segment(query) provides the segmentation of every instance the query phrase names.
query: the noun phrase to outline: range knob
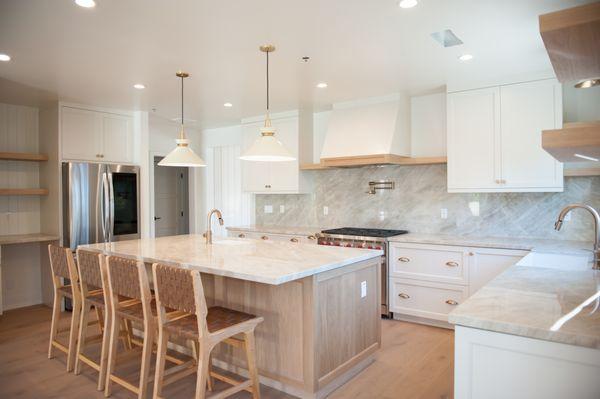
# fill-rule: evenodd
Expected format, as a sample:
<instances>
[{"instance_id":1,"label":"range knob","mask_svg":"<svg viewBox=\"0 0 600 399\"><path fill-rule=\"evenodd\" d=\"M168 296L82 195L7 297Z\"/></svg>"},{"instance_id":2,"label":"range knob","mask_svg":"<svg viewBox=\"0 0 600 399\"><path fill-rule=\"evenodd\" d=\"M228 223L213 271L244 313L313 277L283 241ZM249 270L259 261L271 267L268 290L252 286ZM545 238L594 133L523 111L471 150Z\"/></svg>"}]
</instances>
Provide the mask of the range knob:
<instances>
[{"instance_id":1,"label":"range knob","mask_svg":"<svg viewBox=\"0 0 600 399\"><path fill-rule=\"evenodd\" d=\"M353 245L350 243L348 243L344 246L348 247L352 247Z\"/></svg>"}]
</instances>

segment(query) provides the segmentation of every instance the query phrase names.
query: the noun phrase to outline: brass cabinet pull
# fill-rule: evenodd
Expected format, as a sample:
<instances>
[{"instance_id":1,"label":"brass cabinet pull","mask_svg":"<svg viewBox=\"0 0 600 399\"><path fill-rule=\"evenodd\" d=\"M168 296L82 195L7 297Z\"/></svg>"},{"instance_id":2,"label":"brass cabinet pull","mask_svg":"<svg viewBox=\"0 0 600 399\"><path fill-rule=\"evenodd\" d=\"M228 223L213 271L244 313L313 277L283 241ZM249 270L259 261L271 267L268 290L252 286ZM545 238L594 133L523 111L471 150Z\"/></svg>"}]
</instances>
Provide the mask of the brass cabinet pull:
<instances>
[{"instance_id":1,"label":"brass cabinet pull","mask_svg":"<svg viewBox=\"0 0 600 399\"><path fill-rule=\"evenodd\" d=\"M457 267L458 265L458 263L454 261L449 261L445 263L447 264L446 265L450 267Z\"/></svg>"},{"instance_id":2,"label":"brass cabinet pull","mask_svg":"<svg viewBox=\"0 0 600 399\"><path fill-rule=\"evenodd\" d=\"M265 235L260 238L263 240L268 240L269 238L269 237Z\"/></svg>"},{"instance_id":3,"label":"brass cabinet pull","mask_svg":"<svg viewBox=\"0 0 600 399\"><path fill-rule=\"evenodd\" d=\"M401 262L409 262L410 260L409 258L405 257L401 257L397 259Z\"/></svg>"},{"instance_id":4,"label":"brass cabinet pull","mask_svg":"<svg viewBox=\"0 0 600 399\"><path fill-rule=\"evenodd\" d=\"M401 298L406 299L410 298L410 296L409 295L404 293L400 293L398 296Z\"/></svg>"},{"instance_id":5,"label":"brass cabinet pull","mask_svg":"<svg viewBox=\"0 0 600 399\"><path fill-rule=\"evenodd\" d=\"M450 305L454 305L452 306L458 305L458 302L451 299L447 300L444 302Z\"/></svg>"},{"instance_id":6,"label":"brass cabinet pull","mask_svg":"<svg viewBox=\"0 0 600 399\"><path fill-rule=\"evenodd\" d=\"M239 236L237 237L241 238L245 238L246 237L245 234L241 233L237 235Z\"/></svg>"},{"instance_id":7,"label":"brass cabinet pull","mask_svg":"<svg viewBox=\"0 0 600 399\"><path fill-rule=\"evenodd\" d=\"M290 241L295 243L298 242L298 239L294 237L290 239Z\"/></svg>"},{"instance_id":8,"label":"brass cabinet pull","mask_svg":"<svg viewBox=\"0 0 600 399\"><path fill-rule=\"evenodd\" d=\"M310 240L314 240L317 238L313 235L309 235L307 238Z\"/></svg>"}]
</instances>

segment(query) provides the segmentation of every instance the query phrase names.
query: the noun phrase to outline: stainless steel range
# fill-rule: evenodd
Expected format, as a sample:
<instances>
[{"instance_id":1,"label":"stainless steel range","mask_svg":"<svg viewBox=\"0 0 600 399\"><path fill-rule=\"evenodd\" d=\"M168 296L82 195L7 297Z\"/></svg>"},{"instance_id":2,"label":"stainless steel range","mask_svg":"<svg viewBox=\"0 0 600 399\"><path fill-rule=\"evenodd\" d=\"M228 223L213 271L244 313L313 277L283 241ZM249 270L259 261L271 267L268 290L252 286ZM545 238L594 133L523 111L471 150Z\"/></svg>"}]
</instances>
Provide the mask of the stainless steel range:
<instances>
[{"instance_id":1,"label":"stainless steel range","mask_svg":"<svg viewBox=\"0 0 600 399\"><path fill-rule=\"evenodd\" d=\"M383 250L381 280L381 313L385 318L390 316L388 305L388 258L387 256L389 249L388 239L395 236L408 233L408 231L404 230L370 229L366 228L345 228L323 230L318 236L318 245L324 245Z\"/></svg>"}]
</instances>

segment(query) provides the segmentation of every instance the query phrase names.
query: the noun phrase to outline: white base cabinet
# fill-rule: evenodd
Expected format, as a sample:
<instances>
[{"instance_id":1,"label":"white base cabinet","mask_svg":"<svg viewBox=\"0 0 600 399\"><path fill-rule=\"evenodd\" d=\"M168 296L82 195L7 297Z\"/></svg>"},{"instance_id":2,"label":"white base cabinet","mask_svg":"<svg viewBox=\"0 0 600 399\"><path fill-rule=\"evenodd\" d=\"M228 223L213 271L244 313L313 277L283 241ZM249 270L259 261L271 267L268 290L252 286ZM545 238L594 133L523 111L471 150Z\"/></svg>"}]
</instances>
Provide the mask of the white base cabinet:
<instances>
[{"instance_id":1,"label":"white base cabinet","mask_svg":"<svg viewBox=\"0 0 600 399\"><path fill-rule=\"evenodd\" d=\"M563 166L541 147L541 130L562 128L562 86L554 79L543 80L449 93L447 99L448 192L556 192L563 191Z\"/></svg>"},{"instance_id":2,"label":"white base cabinet","mask_svg":"<svg viewBox=\"0 0 600 399\"><path fill-rule=\"evenodd\" d=\"M566 398L589 399L600 399L600 350L529 338L460 326L455 327L455 399L462 399L562 399Z\"/></svg>"},{"instance_id":3,"label":"white base cabinet","mask_svg":"<svg viewBox=\"0 0 600 399\"><path fill-rule=\"evenodd\" d=\"M528 252L526 251L487 248L391 242L390 246L389 261L389 297L390 311L397 314L447 322L447 314L480 288L507 268L517 263Z\"/></svg>"},{"instance_id":4,"label":"white base cabinet","mask_svg":"<svg viewBox=\"0 0 600 399\"><path fill-rule=\"evenodd\" d=\"M276 234L260 232L256 231L252 232L237 230L233 230L229 229L228 232L228 236L231 237L251 239L260 239L266 241L288 241L294 243L317 244L317 240L316 236L312 235L303 235L281 234Z\"/></svg>"}]
</instances>

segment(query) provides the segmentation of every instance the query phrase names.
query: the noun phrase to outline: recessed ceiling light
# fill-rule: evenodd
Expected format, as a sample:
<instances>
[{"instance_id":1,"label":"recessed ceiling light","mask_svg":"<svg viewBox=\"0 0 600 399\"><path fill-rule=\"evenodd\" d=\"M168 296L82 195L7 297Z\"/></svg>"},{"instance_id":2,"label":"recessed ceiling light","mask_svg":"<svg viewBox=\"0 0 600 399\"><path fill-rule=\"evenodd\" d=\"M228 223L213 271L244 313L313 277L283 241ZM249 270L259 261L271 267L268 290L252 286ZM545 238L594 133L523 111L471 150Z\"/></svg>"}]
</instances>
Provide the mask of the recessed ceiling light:
<instances>
[{"instance_id":1,"label":"recessed ceiling light","mask_svg":"<svg viewBox=\"0 0 600 399\"><path fill-rule=\"evenodd\" d=\"M140 90L145 89L145 85L138 83L139 84L135 84L132 86L136 89Z\"/></svg>"},{"instance_id":2,"label":"recessed ceiling light","mask_svg":"<svg viewBox=\"0 0 600 399\"><path fill-rule=\"evenodd\" d=\"M574 156L579 158L591 161L599 162L600 160L597 158L592 157L580 154L575 153Z\"/></svg>"},{"instance_id":3,"label":"recessed ceiling light","mask_svg":"<svg viewBox=\"0 0 600 399\"><path fill-rule=\"evenodd\" d=\"M2 61L6 62L11 60L11 57L10 56L6 54L0 53L0 61Z\"/></svg>"},{"instance_id":4,"label":"recessed ceiling light","mask_svg":"<svg viewBox=\"0 0 600 399\"><path fill-rule=\"evenodd\" d=\"M464 54L458 57L460 61L464 61L463 62L472 60L473 59L473 55L469 54Z\"/></svg>"},{"instance_id":5,"label":"recessed ceiling light","mask_svg":"<svg viewBox=\"0 0 600 399\"><path fill-rule=\"evenodd\" d=\"M328 86L328 84L324 82L321 82L317 84L316 87L319 88L327 88Z\"/></svg>"},{"instance_id":6,"label":"recessed ceiling light","mask_svg":"<svg viewBox=\"0 0 600 399\"><path fill-rule=\"evenodd\" d=\"M95 7L96 4L94 0L75 0L75 3L79 6L86 8L91 8Z\"/></svg>"},{"instance_id":7,"label":"recessed ceiling light","mask_svg":"<svg viewBox=\"0 0 600 399\"><path fill-rule=\"evenodd\" d=\"M223 106L229 108L233 106L233 104L229 102L227 102L223 104Z\"/></svg>"},{"instance_id":8,"label":"recessed ceiling light","mask_svg":"<svg viewBox=\"0 0 600 399\"><path fill-rule=\"evenodd\" d=\"M401 0L399 3L399 7L404 8L410 8L415 7L418 3L418 1L416 0Z\"/></svg>"}]
</instances>

